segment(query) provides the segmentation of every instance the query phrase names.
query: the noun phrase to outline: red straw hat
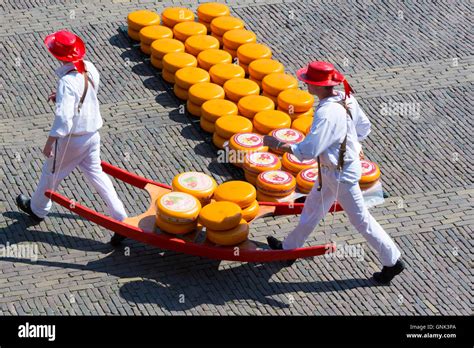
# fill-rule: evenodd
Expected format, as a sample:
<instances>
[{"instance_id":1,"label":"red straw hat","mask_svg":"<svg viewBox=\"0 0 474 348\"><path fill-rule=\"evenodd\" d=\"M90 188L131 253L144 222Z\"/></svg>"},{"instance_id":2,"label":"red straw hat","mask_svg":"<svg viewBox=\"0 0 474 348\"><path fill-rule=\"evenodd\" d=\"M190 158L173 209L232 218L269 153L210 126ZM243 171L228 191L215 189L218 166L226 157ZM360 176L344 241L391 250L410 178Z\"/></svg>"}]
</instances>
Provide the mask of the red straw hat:
<instances>
[{"instance_id":1,"label":"red straw hat","mask_svg":"<svg viewBox=\"0 0 474 348\"><path fill-rule=\"evenodd\" d=\"M353 91L347 82L343 74L336 70L333 64L327 62L319 61L314 61L309 63L307 67L302 68L297 71L297 75L300 80L306 83L318 86L335 86L344 83L344 86L347 97L349 97L351 91Z\"/></svg>"},{"instance_id":2,"label":"red straw hat","mask_svg":"<svg viewBox=\"0 0 474 348\"><path fill-rule=\"evenodd\" d=\"M85 47L84 43L80 37L72 33L65 30L61 30L46 37L44 42L51 54L59 60L64 61L72 62L80 60L84 57L85 53Z\"/></svg>"}]
</instances>

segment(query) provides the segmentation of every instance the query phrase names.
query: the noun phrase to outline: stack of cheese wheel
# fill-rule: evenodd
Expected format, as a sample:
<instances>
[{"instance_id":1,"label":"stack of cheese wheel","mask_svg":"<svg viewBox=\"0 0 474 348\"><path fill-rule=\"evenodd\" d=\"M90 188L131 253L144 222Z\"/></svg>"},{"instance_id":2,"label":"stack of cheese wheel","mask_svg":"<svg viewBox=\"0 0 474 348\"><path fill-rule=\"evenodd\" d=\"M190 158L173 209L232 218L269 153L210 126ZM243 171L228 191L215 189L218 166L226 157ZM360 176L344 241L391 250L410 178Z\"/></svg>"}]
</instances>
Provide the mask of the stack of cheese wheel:
<instances>
[{"instance_id":1,"label":"stack of cheese wheel","mask_svg":"<svg viewBox=\"0 0 474 348\"><path fill-rule=\"evenodd\" d=\"M175 73L180 69L187 67L197 67L197 59L190 54L183 52L175 52L173 53L169 53L164 56L162 60L163 65L162 76L164 80L170 83L175 84Z\"/></svg>"},{"instance_id":2,"label":"stack of cheese wheel","mask_svg":"<svg viewBox=\"0 0 474 348\"><path fill-rule=\"evenodd\" d=\"M317 167L317 160L315 159L304 160L300 161L295 155L287 153L285 153L282 157L282 165L284 169L291 173L295 176L302 170L309 168L312 168Z\"/></svg>"},{"instance_id":3,"label":"stack of cheese wheel","mask_svg":"<svg viewBox=\"0 0 474 348\"><path fill-rule=\"evenodd\" d=\"M142 52L148 55L151 55L151 44L156 40L160 39L169 38L169 39L173 38L173 31L169 28L164 26L158 25L154 25L150 26L144 27L139 31L140 43L140 47Z\"/></svg>"},{"instance_id":4,"label":"stack of cheese wheel","mask_svg":"<svg viewBox=\"0 0 474 348\"><path fill-rule=\"evenodd\" d=\"M210 49L219 49L219 43L217 39L209 35L195 35L188 38L185 42L185 48L186 52L191 54L196 57L203 51Z\"/></svg>"},{"instance_id":5,"label":"stack of cheese wheel","mask_svg":"<svg viewBox=\"0 0 474 348\"><path fill-rule=\"evenodd\" d=\"M297 118L292 122L291 127L292 128L301 132L306 135L308 134L312 124L313 120L313 116L302 116Z\"/></svg>"},{"instance_id":6,"label":"stack of cheese wheel","mask_svg":"<svg viewBox=\"0 0 474 348\"><path fill-rule=\"evenodd\" d=\"M127 17L128 29L128 34L130 38L136 41L140 41L140 37L139 33L141 29L147 26L156 25L160 25L160 15L152 11L146 10L140 10L129 13Z\"/></svg>"},{"instance_id":7,"label":"stack of cheese wheel","mask_svg":"<svg viewBox=\"0 0 474 348\"><path fill-rule=\"evenodd\" d=\"M193 22L195 17L193 12L186 8L178 7L166 8L162 13L162 19L163 25L173 29L178 23L187 22Z\"/></svg>"},{"instance_id":8,"label":"stack of cheese wheel","mask_svg":"<svg viewBox=\"0 0 474 348\"><path fill-rule=\"evenodd\" d=\"M261 151L257 152L250 152L245 156L243 166L245 177L248 182L254 185L256 185L257 176L261 173L265 171L272 170L277 170L281 169L281 163L279 158L275 154L268 152Z\"/></svg>"},{"instance_id":9,"label":"stack of cheese wheel","mask_svg":"<svg viewBox=\"0 0 474 348\"><path fill-rule=\"evenodd\" d=\"M205 131L209 133L215 133L215 123L220 117L230 115L238 115L238 109L236 104L228 100L222 99L213 99L206 102L202 104L201 109L201 117L200 122L201 128Z\"/></svg>"},{"instance_id":10,"label":"stack of cheese wheel","mask_svg":"<svg viewBox=\"0 0 474 348\"><path fill-rule=\"evenodd\" d=\"M318 170L317 166L312 168L308 168L300 171L296 177L297 187L298 191L305 194L308 194L311 190L318 179Z\"/></svg>"},{"instance_id":11,"label":"stack of cheese wheel","mask_svg":"<svg viewBox=\"0 0 474 348\"><path fill-rule=\"evenodd\" d=\"M361 163L362 171L361 178L359 182L359 185L361 189L367 189L375 185L377 182L380 176L380 171L379 166L375 163L364 159L360 161Z\"/></svg>"},{"instance_id":12,"label":"stack of cheese wheel","mask_svg":"<svg viewBox=\"0 0 474 348\"><path fill-rule=\"evenodd\" d=\"M192 21L188 22L182 22L177 24L173 27L173 31L174 37L184 43L189 37L196 35L207 35L207 29L203 24Z\"/></svg>"},{"instance_id":13,"label":"stack of cheese wheel","mask_svg":"<svg viewBox=\"0 0 474 348\"><path fill-rule=\"evenodd\" d=\"M258 59L251 62L248 67L248 72L251 80L257 82L262 89L262 81L264 77L272 73L284 73L284 68L283 64L275 60L269 59Z\"/></svg>"},{"instance_id":14,"label":"stack of cheese wheel","mask_svg":"<svg viewBox=\"0 0 474 348\"><path fill-rule=\"evenodd\" d=\"M309 92L298 89L287 89L278 94L277 101L278 99L278 109L283 111L289 114L292 120L304 116L313 116L313 108L314 98Z\"/></svg>"},{"instance_id":15,"label":"stack of cheese wheel","mask_svg":"<svg viewBox=\"0 0 474 348\"><path fill-rule=\"evenodd\" d=\"M292 195L295 190L296 186L296 181L293 175L285 171L281 170L271 170L263 172L258 175L256 183L257 189L257 197L258 201L269 202L276 202L280 200L285 199Z\"/></svg>"},{"instance_id":16,"label":"stack of cheese wheel","mask_svg":"<svg viewBox=\"0 0 474 348\"><path fill-rule=\"evenodd\" d=\"M206 26L208 33L212 32L211 31L211 23L213 19L222 16L228 16L230 13L230 9L224 4L214 2L202 4L197 8L198 22Z\"/></svg>"},{"instance_id":17,"label":"stack of cheese wheel","mask_svg":"<svg viewBox=\"0 0 474 348\"><path fill-rule=\"evenodd\" d=\"M184 52L185 48L183 43L178 40L170 38L165 38L163 39L159 39L152 42L151 47L151 64L155 67L159 69L163 69L163 60L162 62L164 56L169 53Z\"/></svg>"},{"instance_id":18,"label":"stack of cheese wheel","mask_svg":"<svg viewBox=\"0 0 474 348\"><path fill-rule=\"evenodd\" d=\"M295 89L298 87L298 83L297 79L292 76L288 74L282 73L272 73L267 75L263 78L262 83L263 95L270 97L278 106L278 95L283 91L289 89Z\"/></svg>"},{"instance_id":19,"label":"stack of cheese wheel","mask_svg":"<svg viewBox=\"0 0 474 348\"><path fill-rule=\"evenodd\" d=\"M223 40L224 50L232 54L232 58L236 58L238 49L241 45L249 43L256 43L256 35L254 32L244 29L234 29L226 32L223 36Z\"/></svg>"},{"instance_id":20,"label":"stack of cheese wheel","mask_svg":"<svg viewBox=\"0 0 474 348\"><path fill-rule=\"evenodd\" d=\"M213 194L217 186L215 180L210 176L200 172L185 172L175 176L172 182L172 187L173 191L182 192L190 194L199 200L202 206L204 206L210 203Z\"/></svg>"},{"instance_id":21,"label":"stack of cheese wheel","mask_svg":"<svg viewBox=\"0 0 474 348\"><path fill-rule=\"evenodd\" d=\"M273 110L275 109L275 104L271 99L264 96L258 95L250 95L240 98L238 104L238 108L241 115L250 119L253 119L256 114L262 111Z\"/></svg>"},{"instance_id":22,"label":"stack of cheese wheel","mask_svg":"<svg viewBox=\"0 0 474 348\"><path fill-rule=\"evenodd\" d=\"M162 195L157 199L156 204L157 213L156 216L156 225L163 231L174 234L183 234L191 232L197 227L197 221L201 208L201 204L199 200L190 194L182 192L170 192Z\"/></svg>"},{"instance_id":23,"label":"stack of cheese wheel","mask_svg":"<svg viewBox=\"0 0 474 348\"><path fill-rule=\"evenodd\" d=\"M256 190L254 186L246 182L234 180L226 182L218 186L215 191L213 198L217 201L229 201L238 205L242 210L242 218L248 222L252 220L258 215L259 205L256 199Z\"/></svg>"},{"instance_id":24,"label":"stack of cheese wheel","mask_svg":"<svg viewBox=\"0 0 474 348\"><path fill-rule=\"evenodd\" d=\"M248 238L249 228L247 221L242 218L242 209L235 203L227 201L221 201L219 202L214 202L209 204L202 209L199 216L199 223L206 227L206 236L207 240L215 244L225 246L230 246L239 244L243 242Z\"/></svg>"},{"instance_id":25,"label":"stack of cheese wheel","mask_svg":"<svg viewBox=\"0 0 474 348\"><path fill-rule=\"evenodd\" d=\"M268 147L263 145L263 136L255 133L250 133L237 133L232 136L229 141L229 149L233 151L233 156L229 156L229 162L239 167L241 167L244 161L245 155L250 152L268 151Z\"/></svg>"},{"instance_id":26,"label":"stack of cheese wheel","mask_svg":"<svg viewBox=\"0 0 474 348\"><path fill-rule=\"evenodd\" d=\"M289 128L282 128L274 130L269 134L274 137L279 141L288 144L295 144L300 142L304 140L305 137L303 133L297 130ZM273 149L270 150L273 152L279 154L283 154L283 152L279 150Z\"/></svg>"},{"instance_id":27,"label":"stack of cheese wheel","mask_svg":"<svg viewBox=\"0 0 474 348\"><path fill-rule=\"evenodd\" d=\"M209 82L200 82L202 83L197 83L191 86L188 91L187 109L190 114L197 117L201 117L201 105L205 103L206 101L216 99L225 99L225 94L224 89L220 86L216 84Z\"/></svg>"},{"instance_id":28,"label":"stack of cheese wheel","mask_svg":"<svg viewBox=\"0 0 474 348\"><path fill-rule=\"evenodd\" d=\"M174 78L175 82L174 89L175 94L179 99L186 100L188 99L188 91L191 86L197 83L210 82L210 77L207 71L197 67L185 67L176 71Z\"/></svg>"},{"instance_id":29,"label":"stack of cheese wheel","mask_svg":"<svg viewBox=\"0 0 474 348\"><path fill-rule=\"evenodd\" d=\"M227 32L231 30L240 29L244 29L245 23L240 19L235 17L229 16L221 16L212 20L210 25L212 34L211 35L216 38L219 42L222 47L224 43L223 40L223 35ZM227 51L234 57L235 51L231 50L224 49Z\"/></svg>"},{"instance_id":30,"label":"stack of cheese wheel","mask_svg":"<svg viewBox=\"0 0 474 348\"><path fill-rule=\"evenodd\" d=\"M249 67L248 69L249 64L256 60L261 59L271 59L272 55L271 49L266 45L259 43L248 43L240 46L237 50L237 56L239 63L239 65L243 67L246 73L249 74Z\"/></svg>"},{"instance_id":31,"label":"stack of cheese wheel","mask_svg":"<svg viewBox=\"0 0 474 348\"><path fill-rule=\"evenodd\" d=\"M211 81L222 86L229 80L235 78L245 78L245 72L243 68L238 65L234 64L226 63L220 63L211 67L209 71L211 77Z\"/></svg>"},{"instance_id":32,"label":"stack of cheese wheel","mask_svg":"<svg viewBox=\"0 0 474 348\"><path fill-rule=\"evenodd\" d=\"M253 124L257 132L266 135L272 131L281 128L289 128L291 125L291 119L289 115L281 111L277 110L264 110L266 111L261 111L256 114L253 119Z\"/></svg>"},{"instance_id":33,"label":"stack of cheese wheel","mask_svg":"<svg viewBox=\"0 0 474 348\"><path fill-rule=\"evenodd\" d=\"M199 53L197 57L199 67L208 71L212 68L211 67L217 64L223 64L232 63L232 58L229 53L219 49L209 49Z\"/></svg>"},{"instance_id":34,"label":"stack of cheese wheel","mask_svg":"<svg viewBox=\"0 0 474 348\"><path fill-rule=\"evenodd\" d=\"M237 103L238 103L240 99L246 96L255 95L260 95L260 88L257 83L248 79L244 78L233 78L226 81L223 86L226 94L226 98Z\"/></svg>"},{"instance_id":35,"label":"stack of cheese wheel","mask_svg":"<svg viewBox=\"0 0 474 348\"><path fill-rule=\"evenodd\" d=\"M224 147L224 143L230 139L234 134L244 132L252 132L253 128L252 122L246 118L242 116L236 115L228 115L226 116L219 117L215 123L215 132L213 135L213 142L218 148L223 149Z\"/></svg>"}]
</instances>

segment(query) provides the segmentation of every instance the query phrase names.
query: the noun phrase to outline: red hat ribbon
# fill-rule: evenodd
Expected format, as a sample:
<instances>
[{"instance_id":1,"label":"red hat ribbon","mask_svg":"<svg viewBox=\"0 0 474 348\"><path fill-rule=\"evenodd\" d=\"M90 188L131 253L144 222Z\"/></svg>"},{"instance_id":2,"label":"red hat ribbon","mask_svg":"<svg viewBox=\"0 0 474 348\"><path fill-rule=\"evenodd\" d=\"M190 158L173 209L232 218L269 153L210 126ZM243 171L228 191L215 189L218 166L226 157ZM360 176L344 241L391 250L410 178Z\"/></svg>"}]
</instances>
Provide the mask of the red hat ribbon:
<instances>
[{"instance_id":1,"label":"red hat ribbon","mask_svg":"<svg viewBox=\"0 0 474 348\"><path fill-rule=\"evenodd\" d=\"M86 70L86 68L83 60L81 59L79 60L73 62L73 63L76 69L79 73L84 73Z\"/></svg>"}]
</instances>

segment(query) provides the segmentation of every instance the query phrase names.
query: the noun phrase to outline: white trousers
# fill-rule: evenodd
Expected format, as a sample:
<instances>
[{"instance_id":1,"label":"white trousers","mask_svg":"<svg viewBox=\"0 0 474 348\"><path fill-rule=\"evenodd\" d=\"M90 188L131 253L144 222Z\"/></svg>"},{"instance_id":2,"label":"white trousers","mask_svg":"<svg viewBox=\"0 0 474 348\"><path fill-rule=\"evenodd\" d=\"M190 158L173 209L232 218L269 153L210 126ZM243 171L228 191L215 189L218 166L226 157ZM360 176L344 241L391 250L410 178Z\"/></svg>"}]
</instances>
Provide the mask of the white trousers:
<instances>
[{"instance_id":1,"label":"white trousers","mask_svg":"<svg viewBox=\"0 0 474 348\"><path fill-rule=\"evenodd\" d=\"M94 187L106 204L108 214L115 219L121 221L127 217L123 204L120 200L108 175L102 171L100 156L100 136L98 132L89 134L70 137L68 143L68 137L58 139L58 143L55 168L55 173L52 173L53 165L53 157L47 159L44 163L40 180L36 190L32 196L31 201L31 210L38 216L42 218L48 214L52 206L52 201L45 196L44 192L49 189L56 190L62 180L70 174L76 167L80 168L86 178Z\"/></svg>"},{"instance_id":2,"label":"white trousers","mask_svg":"<svg viewBox=\"0 0 474 348\"><path fill-rule=\"evenodd\" d=\"M318 192L316 183L306 199L304 207L297 227L287 236L283 242L283 249L290 249L302 247L305 241L324 217L335 200L337 200L343 208L352 224L358 232L362 234L369 244L378 254L383 266L393 266L399 258L401 254L398 248L390 237L375 219L374 219L365 205L362 193L357 182L356 183L340 182L337 197L336 196L338 178L338 174L337 170L322 167L322 189Z\"/></svg>"}]
</instances>

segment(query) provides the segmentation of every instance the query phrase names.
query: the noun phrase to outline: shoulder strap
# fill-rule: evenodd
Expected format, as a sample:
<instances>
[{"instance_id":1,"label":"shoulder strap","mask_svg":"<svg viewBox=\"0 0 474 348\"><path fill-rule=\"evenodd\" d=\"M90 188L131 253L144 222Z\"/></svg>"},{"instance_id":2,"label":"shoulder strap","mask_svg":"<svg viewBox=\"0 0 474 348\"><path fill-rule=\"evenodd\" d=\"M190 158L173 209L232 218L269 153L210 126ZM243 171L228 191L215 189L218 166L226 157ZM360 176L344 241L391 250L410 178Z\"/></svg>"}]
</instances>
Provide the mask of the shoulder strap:
<instances>
[{"instance_id":1,"label":"shoulder strap","mask_svg":"<svg viewBox=\"0 0 474 348\"><path fill-rule=\"evenodd\" d=\"M89 76L87 71L86 71L82 73L82 74L84 78L84 88L83 93L80 99L78 106L78 114L79 114L86 96L87 95L89 82L89 80L93 88L95 88L94 84L92 80ZM65 75L69 74L73 72L77 72L78 71L74 68L68 71L67 71Z\"/></svg>"},{"instance_id":2,"label":"shoulder strap","mask_svg":"<svg viewBox=\"0 0 474 348\"><path fill-rule=\"evenodd\" d=\"M344 158L346 151L347 146L347 142L348 130L347 130L343 141L340 146L338 159L337 170L342 170L344 165ZM345 98L340 102L336 102L339 104L343 106L346 111L347 115L349 116L352 121L352 116L351 112L346 103L346 98Z\"/></svg>"}]
</instances>

